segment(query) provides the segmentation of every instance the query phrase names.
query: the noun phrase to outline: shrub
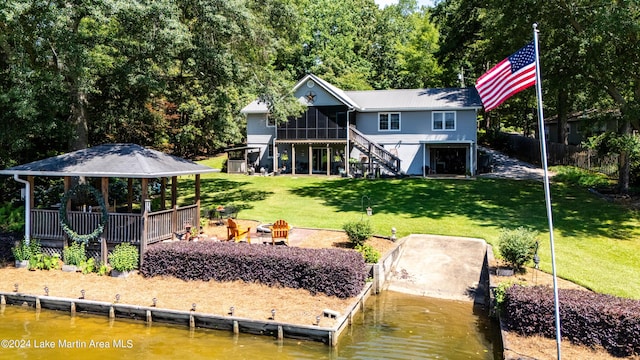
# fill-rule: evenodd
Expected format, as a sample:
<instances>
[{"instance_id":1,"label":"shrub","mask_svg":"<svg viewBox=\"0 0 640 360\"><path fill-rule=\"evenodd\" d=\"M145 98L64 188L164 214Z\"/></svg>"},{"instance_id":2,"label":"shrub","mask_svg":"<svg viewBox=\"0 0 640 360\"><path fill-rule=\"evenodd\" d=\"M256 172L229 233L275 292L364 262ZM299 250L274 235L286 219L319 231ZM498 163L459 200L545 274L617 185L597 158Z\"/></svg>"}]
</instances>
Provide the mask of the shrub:
<instances>
[{"instance_id":1,"label":"shrub","mask_svg":"<svg viewBox=\"0 0 640 360\"><path fill-rule=\"evenodd\" d=\"M355 250L362 254L363 257L365 262L370 264L374 264L378 262L380 258L381 255L379 251L377 250L372 246L368 244L360 244L362 245L357 245L355 246Z\"/></svg>"},{"instance_id":2,"label":"shrub","mask_svg":"<svg viewBox=\"0 0 640 360\"><path fill-rule=\"evenodd\" d=\"M96 271L99 276L103 276L107 274L109 272L109 268L106 264L102 263L101 263L97 269L97 271Z\"/></svg>"},{"instance_id":3,"label":"shrub","mask_svg":"<svg viewBox=\"0 0 640 360\"><path fill-rule=\"evenodd\" d=\"M24 218L24 206L15 207L11 202L8 202L0 205L0 232L18 232L24 228L25 221Z\"/></svg>"},{"instance_id":4,"label":"shrub","mask_svg":"<svg viewBox=\"0 0 640 360\"><path fill-rule=\"evenodd\" d=\"M370 223L367 221L360 220L360 221L349 222L343 225L343 228L347 235L352 246L362 245L363 243L371 237L373 232Z\"/></svg>"},{"instance_id":5,"label":"shrub","mask_svg":"<svg viewBox=\"0 0 640 360\"><path fill-rule=\"evenodd\" d=\"M48 270L55 269L59 268L60 262L60 257L57 253L51 256L45 254L41 252L37 252L32 254L29 260L29 270Z\"/></svg>"},{"instance_id":6,"label":"shrub","mask_svg":"<svg viewBox=\"0 0 640 360\"><path fill-rule=\"evenodd\" d=\"M115 246L114 250L108 255L109 262L114 270L122 272L131 271L137 268L139 259L138 249L134 246L129 243L122 243Z\"/></svg>"},{"instance_id":7,"label":"shrub","mask_svg":"<svg viewBox=\"0 0 640 360\"><path fill-rule=\"evenodd\" d=\"M623 357L640 354L640 301L622 298L580 290L564 289L558 289L560 310L560 316L563 336L573 343L591 347L601 346L614 356ZM517 284L507 289L503 309L505 323L509 329L523 335L541 335L551 338L555 338L555 326L553 289L546 286L523 287Z\"/></svg>"},{"instance_id":8,"label":"shrub","mask_svg":"<svg viewBox=\"0 0 640 360\"><path fill-rule=\"evenodd\" d=\"M499 238L499 251L504 260L512 266L516 271L521 272L524 270L524 266L532 260L535 254L537 247L537 242L536 238L539 233L520 227L513 230L502 229Z\"/></svg>"},{"instance_id":9,"label":"shrub","mask_svg":"<svg viewBox=\"0 0 640 360\"><path fill-rule=\"evenodd\" d=\"M83 243L79 243L74 241L72 245L66 247L63 251L63 259L65 264L77 266L81 265L81 263L85 262L87 258L85 252L85 248Z\"/></svg>"},{"instance_id":10,"label":"shrub","mask_svg":"<svg viewBox=\"0 0 640 360\"><path fill-rule=\"evenodd\" d=\"M610 182L606 175L572 166L558 166L553 169L556 174L554 177L554 181L564 182L568 185L576 185L584 187L593 187L597 188L609 186Z\"/></svg>"},{"instance_id":11,"label":"shrub","mask_svg":"<svg viewBox=\"0 0 640 360\"><path fill-rule=\"evenodd\" d=\"M78 265L79 268L83 274L87 274L92 273L97 271L96 263L94 258L89 258L80 262Z\"/></svg>"},{"instance_id":12,"label":"shrub","mask_svg":"<svg viewBox=\"0 0 640 360\"><path fill-rule=\"evenodd\" d=\"M27 244L26 240L23 238L18 245L11 248L11 251L16 261L23 261L28 260L31 256L31 248L30 244Z\"/></svg>"},{"instance_id":13,"label":"shrub","mask_svg":"<svg viewBox=\"0 0 640 360\"><path fill-rule=\"evenodd\" d=\"M143 276L172 276L185 280L201 280L258 282L266 285L305 289L313 294L321 293L342 298L356 296L364 288L366 273L363 257L357 252L338 249L313 249L273 246L259 246L237 243L176 242L156 245L145 251L143 265L140 271Z\"/></svg>"}]
</instances>

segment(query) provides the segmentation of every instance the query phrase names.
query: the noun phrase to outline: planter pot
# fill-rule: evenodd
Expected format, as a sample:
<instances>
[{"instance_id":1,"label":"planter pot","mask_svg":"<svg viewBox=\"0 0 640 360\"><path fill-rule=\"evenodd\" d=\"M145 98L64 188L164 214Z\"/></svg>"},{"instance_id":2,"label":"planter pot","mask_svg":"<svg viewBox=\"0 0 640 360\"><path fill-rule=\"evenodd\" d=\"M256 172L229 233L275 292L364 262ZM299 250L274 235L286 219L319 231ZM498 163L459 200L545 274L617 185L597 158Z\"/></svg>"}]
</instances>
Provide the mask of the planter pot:
<instances>
[{"instance_id":1,"label":"planter pot","mask_svg":"<svg viewBox=\"0 0 640 360\"><path fill-rule=\"evenodd\" d=\"M111 276L114 277L120 278L124 278L128 277L131 272L132 271L119 271L114 269L112 270L111 271Z\"/></svg>"},{"instance_id":2,"label":"planter pot","mask_svg":"<svg viewBox=\"0 0 640 360\"><path fill-rule=\"evenodd\" d=\"M62 267L62 271L67 272L77 272L78 270L77 266L75 265L70 265L64 264Z\"/></svg>"},{"instance_id":3,"label":"planter pot","mask_svg":"<svg viewBox=\"0 0 640 360\"><path fill-rule=\"evenodd\" d=\"M27 260L15 260L15 267L18 268L28 268L29 264L29 261Z\"/></svg>"}]
</instances>

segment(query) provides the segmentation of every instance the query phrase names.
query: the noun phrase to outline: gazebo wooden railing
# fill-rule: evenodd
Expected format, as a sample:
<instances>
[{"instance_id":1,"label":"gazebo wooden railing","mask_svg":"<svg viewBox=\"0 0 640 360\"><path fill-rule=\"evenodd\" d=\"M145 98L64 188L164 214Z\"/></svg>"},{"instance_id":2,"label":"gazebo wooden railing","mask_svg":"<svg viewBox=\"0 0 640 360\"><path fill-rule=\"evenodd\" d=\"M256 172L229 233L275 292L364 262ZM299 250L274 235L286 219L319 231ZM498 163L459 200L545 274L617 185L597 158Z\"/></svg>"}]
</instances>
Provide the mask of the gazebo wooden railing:
<instances>
[{"instance_id":1,"label":"gazebo wooden railing","mask_svg":"<svg viewBox=\"0 0 640 360\"><path fill-rule=\"evenodd\" d=\"M143 249L148 245L173 238L175 232L182 230L184 225L188 223L195 227L199 225L198 205L190 205L171 209L143 214L123 213L109 213L109 218L102 236L108 244L117 244L123 242L130 242L139 246ZM62 248L64 244L65 234L59 222L59 214L57 210L31 209L31 237L40 240L44 246ZM69 211L68 216L69 225L78 233L83 234L90 233L98 226L102 214L98 212L91 212Z\"/></svg>"}]
</instances>

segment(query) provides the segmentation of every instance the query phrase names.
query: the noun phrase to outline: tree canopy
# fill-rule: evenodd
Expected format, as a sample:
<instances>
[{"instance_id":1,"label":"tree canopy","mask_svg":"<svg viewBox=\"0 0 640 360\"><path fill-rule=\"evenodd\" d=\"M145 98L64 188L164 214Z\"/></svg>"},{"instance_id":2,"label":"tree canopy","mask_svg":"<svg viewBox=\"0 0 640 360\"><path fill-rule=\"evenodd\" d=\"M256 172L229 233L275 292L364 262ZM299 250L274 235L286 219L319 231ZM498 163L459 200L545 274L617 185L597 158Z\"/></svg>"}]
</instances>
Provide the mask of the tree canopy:
<instances>
[{"instance_id":1,"label":"tree canopy","mask_svg":"<svg viewBox=\"0 0 640 360\"><path fill-rule=\"evenodd\" d=\"M545 105L548 116L556 115L563 125L571 112L599 108L601 114L618 114L618 135L623 138L640 126L640 11L638 2L605 0L521 1L517 6L498 0L441 0L432 8L417 6L416 0L402 0L381 9L373 0L155 0L70 0L64 1L6 0L0 6L0 166L5 167L59 153L108 142L132 142L188 157L208 155L244 141L245 125L239 109L257 97L266 102L275 121L282 121L301 110L289 90L304 74L313 73L344 89L373 89L472 86L483 72L531 40L533 23L539 23ZM495 111L483 115L485 127L509 125L530 133L534 127L535 93L522 92ZM621 169L627 169L634 152L621 147ZM554 141L566 142L567 134L562 132ZM620 178L624 189L628 173Z\"/></svg>"}]
</instances>

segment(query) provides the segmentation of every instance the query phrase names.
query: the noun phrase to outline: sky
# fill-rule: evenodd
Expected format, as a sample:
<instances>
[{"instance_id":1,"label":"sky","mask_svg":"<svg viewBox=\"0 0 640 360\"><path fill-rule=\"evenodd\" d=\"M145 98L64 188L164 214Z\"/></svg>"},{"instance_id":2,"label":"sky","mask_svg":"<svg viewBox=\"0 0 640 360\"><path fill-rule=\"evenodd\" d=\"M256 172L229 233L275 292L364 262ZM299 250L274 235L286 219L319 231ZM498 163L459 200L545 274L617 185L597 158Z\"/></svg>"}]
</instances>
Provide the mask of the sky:
<instances>
[{"instance_id":1,"label":"sky","mask_svg":"<svg viewBox=\"0 0 640 360\"><path fill-rule=\"evenodd\" d=\"M381 8L382 8L387 5L393 4L397 4L399 0L375 0L375 3ZM420 6L424 5L431 6L434 4L434 0L418 0L417 2L419 7Z\"/></svg>"}]
</instances>

